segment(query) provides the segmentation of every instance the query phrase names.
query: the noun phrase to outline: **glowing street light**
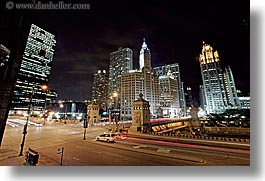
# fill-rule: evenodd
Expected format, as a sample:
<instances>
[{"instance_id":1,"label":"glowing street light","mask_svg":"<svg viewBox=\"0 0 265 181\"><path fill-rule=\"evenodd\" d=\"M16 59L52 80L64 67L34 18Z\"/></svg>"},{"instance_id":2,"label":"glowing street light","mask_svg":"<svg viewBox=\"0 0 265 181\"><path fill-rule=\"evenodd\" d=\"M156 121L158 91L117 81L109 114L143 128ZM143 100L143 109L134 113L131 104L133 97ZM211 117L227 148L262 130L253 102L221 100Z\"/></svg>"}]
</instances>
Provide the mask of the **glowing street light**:
<instances>
[{"instance_id":1,"label":"glowing street light","mask_svg":"<svg viewBox=\"0 0 265 181\"><path fill-rule=\"evenodd\" d=\"M46 85L42 85L41 88L44 92L45 91L48 89L48 86Z\"/></svg>"},{"instance_id":2,"label":"glowing street light","mask_svg":"<svg viewBox=\"0 0 265 181\"><path fill-rule=\"evenodd\" d=\"M41 85L41 89L45 92L45 99L43 111L44 119L44 121L43 125L45 125L46 118L45 114L46 104L47 93L48 87L47 85Z\"/></svg>"}]
</instances>

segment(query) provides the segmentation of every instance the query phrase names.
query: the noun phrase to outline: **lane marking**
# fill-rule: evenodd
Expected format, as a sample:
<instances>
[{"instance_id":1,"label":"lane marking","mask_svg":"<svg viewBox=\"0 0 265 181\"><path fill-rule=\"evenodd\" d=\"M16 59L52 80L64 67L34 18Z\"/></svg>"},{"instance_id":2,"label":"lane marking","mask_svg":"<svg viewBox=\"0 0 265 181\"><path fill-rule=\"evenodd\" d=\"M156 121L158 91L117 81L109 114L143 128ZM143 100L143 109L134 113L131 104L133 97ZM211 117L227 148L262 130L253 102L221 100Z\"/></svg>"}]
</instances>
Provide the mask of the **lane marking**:
<instances>
[{"instance_id":1,"label":"lane marking","mask_svg":"<svg viewBox=\"0 0 265 181\"><path fill-rule=\"evenodd\" d=\"M165 153L169 154L171 150L170 149L158 148L157 151L159 153Z\"/></svg>"},{"instance_id":2,"label":"lane marking","mask_svg":"<svg viewBox=\"0 0 265 181\"><path fill-rule=\"evenodd\" d=\"M142 145L136 145L132 147L136 149L141 148L146 148L148 146Z\"/></svg>"},{"instance_id":3,"label":"lane marking","mask_svg":"<svg viewBox=\"0 0 265 181\"><path fill-rule=\"evenodd\" d=\"M71 157L75 160L81 160L79 158L73 157Z\"/></svg>"}]
</instances>

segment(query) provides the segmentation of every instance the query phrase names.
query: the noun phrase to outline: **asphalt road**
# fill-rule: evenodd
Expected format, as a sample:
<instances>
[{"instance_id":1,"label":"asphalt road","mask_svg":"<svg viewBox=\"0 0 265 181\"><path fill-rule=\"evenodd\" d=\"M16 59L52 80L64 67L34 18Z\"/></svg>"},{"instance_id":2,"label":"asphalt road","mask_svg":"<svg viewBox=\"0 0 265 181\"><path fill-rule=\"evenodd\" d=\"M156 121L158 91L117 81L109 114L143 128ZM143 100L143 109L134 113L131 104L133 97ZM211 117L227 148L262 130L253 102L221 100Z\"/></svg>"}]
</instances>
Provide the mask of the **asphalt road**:
<instances>
[{"instance_id":1,"label":"asphalt road","mask_svg":"<svg viewBox=\"0 0 265 181\"><path fill-rule=\"evenodd\" d=\"M152 140L147 138L143 139L138 137L128 136L124 139L118 139L116 143L108 143L95 141L95 137L102 132L107 131L107 127L92 127L87 129L86 140L83 140L84 129L82 127L82 123L70 124L48 123L42 127L38 127L33 124L29 125L24 149L24 153L29 147L39 152L40 156L38 166L55 166L60 165L62 155L57 153L57 149L64 147L63 164L65 166L153 166L180 166L184 165L189 166L197 166L218 165L222 166L233 165L250 165L250 154L249 150L245 150L234 148L227 148L216 146L206 146L195 144L178 143L177 141L171 142L160 140ZM25 162L24 157L18 157L22 136L23 124L16 123L16 126L7 125L6 130L0 151L0 165L21 165Z\"/></svg>"}]
</instances>

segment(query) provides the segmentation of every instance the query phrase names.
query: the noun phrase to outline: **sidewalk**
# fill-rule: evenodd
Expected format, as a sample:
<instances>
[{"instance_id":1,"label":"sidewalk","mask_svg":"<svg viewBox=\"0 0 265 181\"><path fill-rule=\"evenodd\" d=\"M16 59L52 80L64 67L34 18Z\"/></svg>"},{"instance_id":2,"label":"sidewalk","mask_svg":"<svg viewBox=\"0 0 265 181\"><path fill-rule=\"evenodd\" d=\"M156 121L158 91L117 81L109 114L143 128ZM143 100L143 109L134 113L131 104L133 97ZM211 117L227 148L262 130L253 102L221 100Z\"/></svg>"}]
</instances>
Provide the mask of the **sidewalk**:
<instances>
[{"instance_id":1,"label":"sidewalk","mask_svg":"<svg viewBox=\"0 0 265 181\"><path fill-rule=\"evenodd\" d=\"M1 148L0 146L0 166L23 166L23 165L25 162L25 158L24 154L23 156L18 156L19 154L20 153L15 150L5 148Z\"/></svg>"}]
</instances>

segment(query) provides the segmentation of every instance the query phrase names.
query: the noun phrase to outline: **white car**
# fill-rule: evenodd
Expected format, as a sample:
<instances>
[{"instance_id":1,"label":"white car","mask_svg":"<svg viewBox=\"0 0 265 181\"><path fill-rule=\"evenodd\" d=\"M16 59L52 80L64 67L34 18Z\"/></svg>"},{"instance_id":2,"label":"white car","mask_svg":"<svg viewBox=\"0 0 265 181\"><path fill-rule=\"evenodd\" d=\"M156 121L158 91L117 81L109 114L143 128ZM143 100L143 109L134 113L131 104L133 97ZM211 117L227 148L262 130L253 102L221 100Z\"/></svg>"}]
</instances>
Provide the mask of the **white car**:
<instances>
[{"instance_id":1,"label":"white car","mask_svg":"<svg viewBox=\"0 0 265 181\"><path fill-rule=\"evenodd\" d=\"M96 138L97 141L104 141L109 143L110 142L115 142L116 141L116 137L115 134L111 133L104 133L102 134L101 134L98 136Z\"/></svg>"}]
</instances>

